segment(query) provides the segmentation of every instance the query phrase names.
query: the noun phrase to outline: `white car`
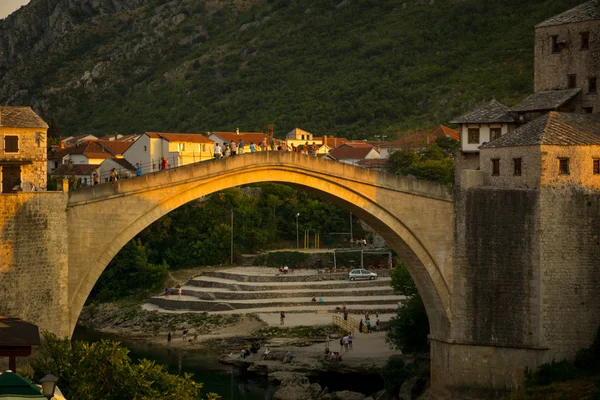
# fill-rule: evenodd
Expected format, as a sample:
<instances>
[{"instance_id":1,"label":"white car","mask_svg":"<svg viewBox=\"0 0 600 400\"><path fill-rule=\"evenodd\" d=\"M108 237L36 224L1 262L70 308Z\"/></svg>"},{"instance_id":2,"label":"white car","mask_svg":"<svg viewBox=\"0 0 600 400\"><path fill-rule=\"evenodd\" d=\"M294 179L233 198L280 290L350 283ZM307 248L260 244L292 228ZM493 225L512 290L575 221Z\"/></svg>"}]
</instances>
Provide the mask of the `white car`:
<instances>
[{"instance_id":1,"label":"white car","mask_svg":"<svg viewBox=\"0 0 600 400\"><path fill-rule=\"evenodd\" d=\"M348 276L351 281L362 279L367 279L372 280L377 279L378 275L376 273L368 271L364 269L356 269L349 272Z\"/></svg>"}]
</instances>

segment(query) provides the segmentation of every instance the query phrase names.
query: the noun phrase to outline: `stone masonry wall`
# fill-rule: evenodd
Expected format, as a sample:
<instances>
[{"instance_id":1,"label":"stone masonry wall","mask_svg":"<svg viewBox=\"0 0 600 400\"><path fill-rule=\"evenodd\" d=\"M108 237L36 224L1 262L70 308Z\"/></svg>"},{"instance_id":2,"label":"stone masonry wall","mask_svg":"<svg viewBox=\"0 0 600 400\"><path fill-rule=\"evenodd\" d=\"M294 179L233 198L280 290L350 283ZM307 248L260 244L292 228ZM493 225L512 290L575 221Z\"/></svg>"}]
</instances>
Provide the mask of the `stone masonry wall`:
<instances>
[{"instance_id":1,"label":"stone masonry wall","mask_svg":"<svg viewBox=\"0 0 600 400\"><path fill-rule=\"evenodd\" d=\"M539 277L539 259L537 247L539 225L538 216L538 202L539 192L534 190L507 190L499 188L483 187L459 192L457 197L455 237L456 248L455 253L454 311L453 338L461 341L506 346L534 346L538 344L539 297L537 281Z\"/></svg>"},{"instance_id":2,"label":"stone masonry wall","mask_svg":"<svg viewBox=\"0 0 600 400\"><path fill-rule=\"evenodd\" d=\"M588 94L587 80L590 76L600 78L600 24L598 20L537 28L535 35L535 61L534 88L535 92L546 90L567 89L568 79L568 74L575 74L577 78L576 87L582 88L581 95L581 107L593 107L593 112L600 112L600 94ZM557 34L559 40L566 43L559 53L552 53L552 37ZM590 49L586 50L581 50L581 32L590 32ZM576 111L581 111L579 106Z\"/></svg>"},{"instance_id":3,"label":"stone masonry wall","mask_svg":"<svg viewBox=\"0 0 600 400\"><path fill-rule=\"evenodd\" d=\"M578 349L589 346L600 323L600 191L588 191L581 188L564 187L562 188L542 188L540 201L541 217L540 229L543 233L540 252L541 260L542 294L542 307L541 330L542 342L551 348L552 357L559 361L564 358L572 359Z\"/></svg>"},{"instance_id":4,"label":"stone masonry wall","mask_svg":"<svg viewBox=\"0 0 600 400\"><path fill-rule=\"evenodd\" d=\"M2 296L0 303L0 315L16 317L35 323L42 329L64 336L69 334L68 317L68 275L67 221L66 216L67 194L59 192L39 192L0 195L0 292Z\"/></svg>"},{"instance_id":5,"label":"stone masonry wall","mask_svg":"<svg viewBox=\"0 0 600 400\"><path fill-rule=\"evenodd\" d=\"M48 130L44 128L14 128L0 127L0 160L17 161L32 161L32 164L21 165L21 182L30 182L35 186L39 188L46 188L47 178L46 132ZM19 138L19 153L4 153L4 135L17 135ZM39 133L43 133L44 141Z\"/></svg>"}]
</instances>

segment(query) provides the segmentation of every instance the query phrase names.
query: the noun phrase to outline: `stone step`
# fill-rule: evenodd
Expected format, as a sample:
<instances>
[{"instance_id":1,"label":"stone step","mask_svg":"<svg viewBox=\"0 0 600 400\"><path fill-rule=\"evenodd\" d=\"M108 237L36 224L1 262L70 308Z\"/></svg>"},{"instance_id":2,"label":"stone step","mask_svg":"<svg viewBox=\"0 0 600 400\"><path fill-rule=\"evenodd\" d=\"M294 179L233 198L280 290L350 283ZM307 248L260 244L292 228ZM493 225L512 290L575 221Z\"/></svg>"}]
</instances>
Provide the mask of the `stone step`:
<instances>
[{"instance_id":1,"label":"stone step","mask_svg":"<svg viewBox=\"0 0 600 400\"><path fill-rule=\"evenodd\" d=\"M276 309L262 308L259 307L240 310L234 309L219 311L209 311L212 314L254 314L258 313L271 314L278 314L282 311L286 313L320 313L325 312L329 314L335 314L340 312L336 310L336 307L343 307L343 305L337 305L329 303L330 308L326 308L319 306L292 306L280 307ZM396 314L398 309L398 303L385 303L376 305L366 304L354 304L350 310L350 314L356 319L368 312L374 315L378 312L379 314L388 313ZM203 313L208 311L165 308L151 303L147 303L141 306L144 310L165 313L183 314L184 313Z\"/></svg>"},{"instance_id":2,"label":"stone step","mask_svg":"<svg viewBox=\"0 0 600 400\"><path fill-rule=\"evenodd\" d=\"M297 273L279 274L276 268L273 268L273 275L252 275L223 271L207 271L202 276L214 277L242 282L312 282L338 280L348 280L348 271L344 272L328 273L320 273L306 274L304 270L303 273ZM390 270L384 270L375 272L381 277L389 276Z\"/></svg>"},{"instance_id":3,"label":"stone step","mask_svg":"<svg viewBox=\"0 0 600 400\"><path fill-rule=\"evenodd\" d=\"M228 301L214 300L201 300L196 297L183 295L180 300L176 295L166 298L161 296L157 296L150 299L149 302L164 308L173 309L203 311L212 311L241 310L253 308L272 309L278 309L282 307L320 307L324 309L329 309L346 306L352 308L353 304L357 304L373 306L383 305L398 304L406 299L405 296L392 295L384 296L365 296L333 297L322 303L318 302L312 302L309 297L276 299L227 300Z\"/></svg>"},{"instance_id":4,"label":"stone step","mask_svg":"<svg viewBox=\"0 0 600 400\"><path fill-rule=\"evenodd\" d=\"M235 299L239 300L252 299L269 299L282 298L305 297L312 299L313 295L316 299L323 298L327 301L330 298L340 296L371 296L394 295L394 291L391 287L387 286L355 287L350 286L341 288L331 289L318 287L295 289L282 289L262 291L233 291L221 288L204 288L193 286L182 286L182 294L195 297L205 300L226 300Z\"/></svg>"},{"instance_id":5,"label":"stone step","mask_svg":"<svg viewBox=\"0 0 600 400\"><path fill-rule=\"evenodd\" d=\"M385 277L381 277L375 280L356 281L342 280L329 280L310 282L249 282L241 282L229 279L203 275L189 280L188 285L206 288L217 288L228 289L232 291L268 291L281 289L292 290L315 288L320 290L329 289L334 289L348 287L363 288L384 286L389 287L392 278Z\"/></svg>"}]
</instances>

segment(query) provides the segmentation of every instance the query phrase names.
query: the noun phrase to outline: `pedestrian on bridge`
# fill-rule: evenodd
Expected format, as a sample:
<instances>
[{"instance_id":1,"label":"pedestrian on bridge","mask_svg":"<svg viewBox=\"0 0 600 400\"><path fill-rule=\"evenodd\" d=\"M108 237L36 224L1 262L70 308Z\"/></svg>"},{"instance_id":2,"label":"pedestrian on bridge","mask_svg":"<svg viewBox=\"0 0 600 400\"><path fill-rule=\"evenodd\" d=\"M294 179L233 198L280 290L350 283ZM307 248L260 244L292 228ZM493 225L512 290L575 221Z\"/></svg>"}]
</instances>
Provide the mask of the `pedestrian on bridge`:
<instances>
[{"instance_id":1,"label":"pedestrian on bridge","mask_svg":"<svg viewBox=\"0 0 600 400\"><path fill-rule=\"evenodd\" d=\"M242 140L239 141L238 146L238 154L243 155L245 151L245 143L242 138Z\"/></svg>"},{"instance_id":2,"label":"pedestrian on bridge","mask_svg":"<svg viewBox=\"0 0 600 400\"><path fill-rule=\"evenodd\" d=\"M162 157L161 164L161 170L165 170L168 169L168 162L165 157Z\"/></svg>"},{"instance_id":3,"label":"pedestrian on bridge","mask_svg":"<svg viewBox=\"0 0 600 400\"><path fill-rule=\"evenodd\" d=\"M136 163L136 176L141 176L142 174L142 168L140 164L138 163Z\"/></svg>"},{"instance_id":4,"label":"pedestrian on bridge","mask_svg":"<svg viewBox=\"0 0 600 400\"><path fill-rule=\"evenodd\" d=\"M251 153L255 153L256 151L256 146L252 141L250 144L250 151Z\"/></svg>"},{"instance_id":5,"label":"pedestrian on bridge","mask_svg":"<svg viewBox=\"0 0 600 400\"><path fill-rule=\"evenodd\" d=\"M216 142L214 146L214 156L216 159L220 159L222 156L222 149L219 143Z\"/></svg>"},{"instance_id":6,"label":"pedestrian on bridge","mask_svg":"<svg viewBox=\"0 0 600 400\"><path fill-rule=\"evenodd\" d=\"M230 143L231 152L231 156L235 156L237 153L237 145L235 141L233 139Z\"/></svg>"}]
</instances>

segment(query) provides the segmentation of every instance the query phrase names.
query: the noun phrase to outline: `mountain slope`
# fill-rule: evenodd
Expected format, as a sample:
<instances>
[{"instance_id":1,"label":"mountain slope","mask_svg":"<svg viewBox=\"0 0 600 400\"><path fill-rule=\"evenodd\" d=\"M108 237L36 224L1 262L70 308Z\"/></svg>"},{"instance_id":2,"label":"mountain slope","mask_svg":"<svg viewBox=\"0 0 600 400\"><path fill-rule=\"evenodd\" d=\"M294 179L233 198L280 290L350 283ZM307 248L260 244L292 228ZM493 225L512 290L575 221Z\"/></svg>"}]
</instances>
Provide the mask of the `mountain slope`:
<instances>
[{"instance_id":1,"label":"mountain slope","mask_svg":"<svg viewBox=\"0 0 600 400\"><path fill-rule=\"evenodd\" d=\"M279 136L297 125L318 135L331 134L355 137L397 135L398 129L419 128L446 121L483 100L494 98L511 104L533 90L533 25L582 1L578 0L487 1L483 0L431 0L427 1L365 0L34 0L28 5L0 23L0 103L31 104L46 118L58 118L64 133L136 132L154 130L202 132L228 129L259 130L267 123L273 123Z\"/></svg>"}]
</instances>

